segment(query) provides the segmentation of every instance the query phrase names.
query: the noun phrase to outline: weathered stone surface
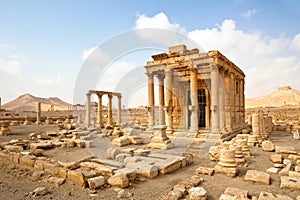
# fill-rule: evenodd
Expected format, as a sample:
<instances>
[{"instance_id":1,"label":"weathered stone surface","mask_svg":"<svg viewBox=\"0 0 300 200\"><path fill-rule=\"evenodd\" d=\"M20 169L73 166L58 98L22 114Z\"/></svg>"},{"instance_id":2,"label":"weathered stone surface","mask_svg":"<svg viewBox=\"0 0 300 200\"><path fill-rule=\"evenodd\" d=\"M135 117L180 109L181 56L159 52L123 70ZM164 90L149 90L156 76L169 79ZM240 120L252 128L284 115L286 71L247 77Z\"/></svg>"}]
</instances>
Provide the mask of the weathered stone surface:
<instances>
[{"instance_id":1,"label":"weathered stone surface","mask_svg":"<svg viewBox=\"0 0 300 200\"><path fill-rule=\"evenodd\" d=\"M122 168L126 165L125 164L117 161L104 159L93 159L90 161L95 162L101 164L108 165L113 167Z\"/></svg>"},{"instance_id":2,"label":"weathered stone surface","mask_svg":"<svg viewBox=\"0 0 300 200\"><path fill-rule=\"evenodd\" d=\"M272 173L276 174L280 171L278 170L280 169L273 167L269 168L265 171L268 173Z\"/></svg>"},{"instance_id":3,"label":"weathered stone surface","mask_svg":"<svg viewBox=\"0 0 300 200\"><path fill-rule=\"evenodd\" d=\"M230 195L232 196L236 196L241 195L246 197L248 196L248 192L247 190L239 189L240 188L227 187L224 192L224 194Z\"/></svg>"},{"instance_id":4,"label":"weathered stone surface","mask_svg":"<svg viewBox=\"0 0 300 200\"><path fill-rule=\"evenodd\" d=\"M128 187L129 183L129 181L126 175L124 174L116 174L112 176L108 179L108 183L112 186L115 186L123 188Z\"/></svg>"},{"instance_id":5,"label":"weathered stone surface","mask_svg":"<svg viewBox=\"0 0 300 200\"><path fill-rule=\"evenodd\" d=\"M207 198L207 194L206 190L202 187L193 187L189 189L189 192L188 190L190 200L206 200Z\"/></svg>"},{"instance_id":6,"label":"weathered stone surface","mask_svg":"<svg viewBox=\"0 0 300 200\"><path fill-rule=\"evenodd\" d=\"M35 169L43 171L44 169L44 163L46 163L46 161L42 160L36 160L34 164L34 167Z\"/></svg>"},{"instance_id":7,"label":"weathered stone surface","mask_svg":"<svg viewBox=\"0 0 300 200\"><path fill-rule=\"evenodd\" d=\"M296 190L300 190L300 177L295 177L285 176L281 176L280 181L280 188L285 189Z\"/></svg>"},{"instance_id":8,"label":"weathered stone surface","mask_svg":"<svg viewBox=\"0 0 300 200\"><path fill-rule=\"evenodd\" d=\"M262 191L259 196L258 200L293 200L293 199L286 195L275 194L263 191Z\"/></svg>"},{"instance_id":9,"label":"weathered stone surface","mask_svg":"<svg viewBox=\"0 0 300 200\"><path fill-rule=\"evenodd\" d=\"M90 189L95 189L100 187L105 184L105 178L103 176L99 176L97 177L89 178L87 181Z\"/></svg>"},{"instance_id":10,"label":"weathered stone surface","mask_svg":"<svg viewBox=\"0 0 300 200\"><path fill-rule=\"evenodd\" d=\"M265 151L270 152L275 150L275 148L272 142L268 140L262 142L262 147L263 151Z\"/></svg>"},{"instance_id":11,"label":"weathered stone surface","mask_svg":"<svg viewBox=\"0 0 300 200\"><path fill-rule=\"evenodd\" d=\"M18 153L23 151L24 150L22 146L10 145L5 145L4 148L4 150L11 152L17 152Z\"/></svg>"},{"instance_id":12,"label":"weathered stone surface","mask_svg":"<svg viewBox=\"0 0 300 200\"><path fill-rule=\"evenodd\" d=\"M115 158L118 154L122 153L121 149L112 147L111 147L107 149L106 154L106 158L109 159L115 159Z\"/></svg>"},{"instance_id":13,"label":"weathered stone surface","mask_svg":"<svg viewBox=\"0 0 300 200\"><path fill-rule=\"evenodd\" d=\"M288 175L290 170L291 170L292 164L291 162L290 164L286 165L279 173L280 175L284 175L287 176Z\"/></svg>"},{"instance_id":14,"label":"weathered stone surface","mask_svg":"<svg viewBox=\"0 0 300 200\"><path fill-rule=\"evenodd\" d=\"M20 156L19 163L19 164L31 167L34 167L35 159L35 157L31 156L22 156L21 158Z\"/></svg>"},{"instance_id":15,"label":"weathered stone surface","mask_svg":"<svg viewBox=\"0 0 300 200\"><path fill-rule=\"evenodd\" d=\"M245 181L250 181L256 183L268 185L270 184L270 175L262 171L254 170L248 170L244 178Z\"/></svg>"},{"instance_id":16,"label":"weathered stone surface","mask_svg":"<svg viewBox=\"0 0 300 200\"><path fill-rule=\"evenodd\" d=\"M118 174L125 174L129 180L130 181L134 181L135 177L136 179L137 170L135 169L124 168L117 170L113 173Z\"/></svg>"},{"instance_id":17,"label":"weathered stone surface","mask_svg":"<svg viewBox=\"0 0 300 200\"><path fill-rule=\"evenodd\" d=\"M295 139L300 140L300 133L298 129L297 131L293 131L293 139Z\"/></svg>"},{"instance_id":18,"label":"weathered stone surface","mask_svg":"<svg viewBox=\"0 0 300 200\"><path fill-rule=\"evenodd\" d=\"M127 136L121 136L123 137L115 138L112 140L112 144L115 146L121 147L129 145L131 143L129 139L128 140Z\"/></svg>"},{"instance_id":19,"label":"weathered stone surface","mask_svg":"<svg viewBox=\"0 0 300 200\"><path fill-rule=\"evenodd\" d=\"M158 167L161 174L165 174L173 172L180 168L181 164L181 161L176 159L173 160L169 159L167 160L158 162L157 161L154 165Z\"/></svg>"},{"instance_id":20,"label":"weathered stone surface","mask_svg":"<svg viewBox=\"0 0 300 200\"><path fill-rule=\"evenodd\" d=\"M56 185L57 187L61 185L65 182L65 178L50 177L47 179L46 178L46 182L52 183Z\"/></svg>"},{"instance_id":21,"label":"weathered stone surface","mask_svg":"<svg viewBox=\"0 0 300 200\"><path fill-rule=\"evenodd\" d=\"M282 163L282 159L283 159L281 155L279 154L273 154L270 156L270 160L274 163Z\"/></svg>"},{"instance_id":22,"label":"weathered stone surface","mask_svg":"<svg viewBox=\"0 0 300 200\"><path fill-rule=\"evenodd\" d=\"M118 154L115 158L116 161L120 162L124 162L124 161L126 157L130 157L133 155L125 153L120 153L122 154Z\"/></svg>"},{"instance_id":23,"label":"weathered stone surface","mask_svg":"<svg viewBox=\"0 0 300 200\"><path fill-rule=\"evenodd\" d=\"M54 147L55 146L51 143L53 142L42 142L38 143L32 143L28 146L30 146L30 149L49 149Z\"/></svg>"},{"instance_id":24,"label":"weathered stone surface","mask_svg":"<svg viewBox=\"0 0 300 200\"><path fill-rule=\"evenodd\" d=\"M293 177L300 177L300 172L293 171L289 171L288 174L288 176Z\"/></svg>"},{"instance_id":25,"label":"weathered stone surface","mask_svg":"<svg viewBox=\"0 0 300 200\"><path fill-rule=\"evenodd\" d=\"M62 167L58 167L57 170L57 175L61 178L67 178L67 175L68 169Z\"/></svg>"},{"instance_id":26,"label":"weathered stone surface","mask_svg":"<svg viewBox=\"0 0 300 200\"><path fill-rule=\"evenodd\" d=\"M136 149L138 150L134 150L133 153L135 156L148 156L150 154L150 150L146 149Z\"/></svg>"},{"instance_id":27,"label":"weathered stone surface","mask_svg":"<svg viewBox=\"0 0 300 200\"><path fill-rule=\"evenodd\" d=\"M203 182L204 182L204 179L197 175L195 175L191 177L188 182L194 186L195 187L199 185Z\"/></svg>"},{"instance_id":28,"label":"weathered stone surface","mask_svg":"<svg viewBox=\"0 0 300 200\"><path fill-rule=\"evenodd\" d=\"M47 188L45 187L40 187L36 188L33 192L33 194L34 194L38 196L43 196L47 194L48 192Z\"/></svg>"},{"instance_id":29,"label":"weathered stone surface","mask_svg":"<svg viewBox=\"0 0 300 200\"><path fill-rule=\"evenodd\" d=\"M86 184L85 179L82 172L78 170L69 170L67 173L67 179L72 182L81 187L84 188L86 187Z\"/></svg>"},{"instance_id":30,"label":"weathered stone surface","mask_svg":"<svg viewBox=\"0 0 300 200\"><path fill-rule=\"evenodd\" d=\"M200 167L196 169L196 173L199 174L212 176L214 172L214 168L213 168Z\"/></svg>"},{"instance_id":31,"label":"weathered stone surface","mask_svg":"<svg viewBox=\"0 0 300 200\"><path fill-rule=\"evenodd\" d=\"M293 147L289 146L275 146L275 152L279 154L297 154L297 153L294 149Z\"/></svg>"},{"instance_id":32,"label":"weathered stone surface","mask_svg":"<svg viewBox=\"0 0 300 200\"><path fill-rule=\"evenodd\" d=\"M114 167L101 164L93 162L81 162L80 165L81 167L95 170L101 174L104 175L111 176L113 175L113 171L119 168Z\"/></svg>"},{"instance_id":33,"label":"weathered stone surface","mask_svg":"<svg viewBox=\"0 0 300 200\"><path fill-rule=\"evenodd\" d=\"M233 196L226 194L222 194L219 198L219 200L235 200L234 196Z\"/></svg>"},{"instance_id":34,"label":"weathered stone surface","mask_svg":"<svg viewBox=\"0 0 300 200\"><path fill-rule=\"evenodd\" d=\"M182 194L185 194L186 193L186 189L184 185L178 184L173 187L173 191L178 191Z\"/></svg>"},{"instance_id":35,"label":"weathered stone surface","mask_svg":"<svg viewBox=\"0 0 300 200\"><path fill-rule=\"evenodd\" d=\"M212 146L211 148L210 146L209 152L210 156L210 160L214 161L218 161L220 156L220 147L218 146Z\"/></svg>"},{"instance_id":36,"label":"weathered stone surface","mask_svg":"<svg viewBox=\"0 0 300 200\"><path fill-rule=\"evenodd\" d=\"M177 200L181 199L183 195L180 191L174 190L170 191L167 193L167 199L170 200Z\"/></svg>"},{"instance_id":37,"label":"weathered stone surface","mask_svg":"<svg viewBox=\"0 0 300 200\"><path fill-rule=\"evenodd\" d=\"M19 160L20 156L17 154L9 154L9 161L15 164L19 164Z\"/></svg>"},{"instance_id":38,"label":"weathered stone surface","mask_svg":"<svg viewBox=\"0 0 300 200\"><path fill-rule=\"evenodd\" d=\"M151 165L143 163L137 162L130 162L126 164L126 168L136 169L137 170L137 174L141 176L149 178L153 178L157 176L159 171L158 167Z\"/></svg>"}]
</instances>

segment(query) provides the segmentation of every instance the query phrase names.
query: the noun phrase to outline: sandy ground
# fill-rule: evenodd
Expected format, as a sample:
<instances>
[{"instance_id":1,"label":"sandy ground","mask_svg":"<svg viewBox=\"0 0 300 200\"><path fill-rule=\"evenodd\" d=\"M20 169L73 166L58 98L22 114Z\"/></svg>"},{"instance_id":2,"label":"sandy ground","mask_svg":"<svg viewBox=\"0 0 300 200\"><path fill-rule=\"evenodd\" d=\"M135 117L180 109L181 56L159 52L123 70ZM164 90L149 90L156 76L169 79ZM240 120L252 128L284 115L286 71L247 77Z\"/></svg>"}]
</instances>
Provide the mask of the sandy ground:
<instances>
[{"instance_id":1,"label":"sandy ground","mask_svg":"<svg viewBox=\"0 0 300 200\"><path fill-rule=\"evenodd\" d=\"M42 181L49 177L46 173L40 178L33 176L35 170L19 165L4 162L0 162L0 199L62 199L66 200L71 199L105 199L109 200L117 199L117 194L113 188L97 189L95 198L91 196L92 191L87 189L83 189L72 183L67 181L62 185L57 187L50 183ZM271 174L271 185L267 186L249 183L244 181L243 178L248 169L255 169L264 171L274 164L268 159L273 152L264 152L258 147L250 148L252 157L248 158L249 166L239 168L239 176L235 178L230 178L222 174L216 174L213 176L202 176L205 181L200 185L207 190L209 200L218 199L226 187L239 187L237 188L248 190L250 194L258 195L260 191L264 191L288 195L295 199L300 193L299 191L280 190L279 183L280 176L276 174ZM134 195L128 199L143 200L156 200L164 193L170 191L172 187L180 181L188 178L195 174L195 169L200 166L214 167L216 163L209 160L210 158L206 157L194 162L191 166L183 168L171 174L161 175L153 179L143 179L133 183L125 190L130 191ZM57 160L66 161L76 160L88 156L89 152L85 149L75 148L70 149L66 148L56 148L45 152L46 156ZM1 142L17 138L27 138L28 134L32 132L44 133L46 131L52 131L58 129L53 125L38 127L34 126L20 126L10 127L14 134L11 136L0 136ZM275 145L293 146L300 153L300 149L299 140L294 140L290 133L282 132L272 132L271 139ZM41 197L35 197L32 193L33 190L42 186L46 187L50 193Z\"/></svg>"}]
</instances>

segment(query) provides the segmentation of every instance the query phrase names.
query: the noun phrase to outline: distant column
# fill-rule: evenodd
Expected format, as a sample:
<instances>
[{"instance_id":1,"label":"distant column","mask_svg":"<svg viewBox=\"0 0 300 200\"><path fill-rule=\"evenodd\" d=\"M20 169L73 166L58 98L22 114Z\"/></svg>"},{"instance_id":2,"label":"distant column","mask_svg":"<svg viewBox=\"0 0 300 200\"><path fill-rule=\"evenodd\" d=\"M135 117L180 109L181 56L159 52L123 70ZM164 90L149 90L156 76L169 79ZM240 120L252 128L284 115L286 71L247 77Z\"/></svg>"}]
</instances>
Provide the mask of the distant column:
<instances>
[{"instance_id":1,"label":"distant column","mask_svg":"<svg viewBox=\"0 0 300 200\"><path fill-rule=\"evenodd\" d=\"M90 127L91 123L91 117L90 119L91 115L90 117L91 111L91 101L90 103L91 99L91 93L87 93L86 96L86 120L85 118L86 122L86 126L87 128Z\"/></svg>"},{"instance_id":2,"label":"distant column","mask_svg":"<svg viewBox=\"0 0 300 200\"><path fill-rule=\"evenodd\" d=\"M1 96L0 99L0 111L1 109L1 104L2 106L1 101Z\"/></svg>"},{"instance_id":3,"label":"distant column","mask_svg":"<svg viewBox=\"0 0 300 200\"><path fill-rule=\"evenodd\" d=\"M190 131L193 132L198 132L198 100L197 93L198 95L197 80L198 82L197 75L197 70L192 67L191 66L190 73L190 91L191 105L192 103L191 110L191 124Z\"/></svg>"},{"instance_id":4,"label":"distant column","mask_svg":"<svg viewBox=\"0 0 300 200\"><path fill-rule=\"evenodd\" d=\"M121 97L123 96L119 95L117 96L118 98L118 107L117 116L118 114L117 118L118 120L117 119L118 125L119 127L121 124Z\"/></svg>"},{"instance_id":5,"label":"distant column","mask_svg":"<svg viewBox=\"0 0 300 200\"><path fill-rule=\"evenodd\" d=\"M173 132L173 119L172 115L173 109L172 104L173 106L172 97L172 71L169 69L168 68L165 72L166 78L166 99L165 104L166 108L167 122L167 132Z\"/></svg>"},{"instance_id":6,"label":"distant column","mask_svg":"<svg viewBox=\"0 0 300 200\"><path fill-rule=\"evenodd\" d=\"M37 105L37 118L36 116L37 120L36 118L36 124L41 124L41 103L40 101Z\"/></svg>"},{"instance_id":7,"label":"distant column","mask_svg":"<svg viewBox=\"0 0 300 200\"><path fill-rule=\"evenodd\" d=\"M231 126L231 100L232 102L231 95L231 85L230 76L231 76L230 72L226 72L228 73L225 73L224 79L225 97L225 126L227 130L227 131L231 131L232 127Z\"/></svg>"},{"instance_id":8,"label":"distant column","mask_svg":"<svg viewBox=\"0 0 300 200\"><path fill-rule=\"evenodd\" d=\"M103 126L102 121L102 95L104 94L97 94L98 96L98 126L101 127Z\"/></svg>"},{"instance_id":9,"label":"distant column","mask_svg":"<svg viewBox=\"0 0 300 200\"><path fill-rule=\"evenodd\" d=\"M153 74L147 74L148 78L148 121L149 129L152 129L155 124L155 116L154 99L154 83Z\"/></svg>"},{"instance_id":10,"label":"distant column","mask_svg":"<svg viewBox=\"0 0 300 200\"><path fill-rule=\"evenodd\" d=\"M223 80L219 80L219 108L219 114L220 124L220 128L222 131L225 127L225 93L223 84L221 84L221 81Z\"/></svg>"},{"instance_id":11,"label":"distant column","mask_svg":"<svg viewBox=\"0 0 300 200\"><path fill-rule=\"evenodd\" d=\"M157 78L158 78L159 86L159 125L165 125L165 121L164 104L164 75L158 75Z\"/></svg>"},{"instance_id":12,"label":"distant column","mask_svg":"<svg viewBox=\"0 0 300 200\"><path fill-rule=\"evenodd\" d=\"M113 98L112 94L108 94L108 104L107 109L108 119L107 124L108 126L112 126L113 125L112 118L112 98Z\"/></svg>"},{"instance_id":13,"label":"distant column","mask_svg":"<svg viewBox=\"0 0 300 200\"><path fill-rule=\"evenodd\" d=\"M216 66L212 66L211 69L211 107L212 105L211 111L212 109L211 116L211 122L212 132L220 132L220 128L219 113L219 72L217 67Z\"/></svg>"}]
</instances>

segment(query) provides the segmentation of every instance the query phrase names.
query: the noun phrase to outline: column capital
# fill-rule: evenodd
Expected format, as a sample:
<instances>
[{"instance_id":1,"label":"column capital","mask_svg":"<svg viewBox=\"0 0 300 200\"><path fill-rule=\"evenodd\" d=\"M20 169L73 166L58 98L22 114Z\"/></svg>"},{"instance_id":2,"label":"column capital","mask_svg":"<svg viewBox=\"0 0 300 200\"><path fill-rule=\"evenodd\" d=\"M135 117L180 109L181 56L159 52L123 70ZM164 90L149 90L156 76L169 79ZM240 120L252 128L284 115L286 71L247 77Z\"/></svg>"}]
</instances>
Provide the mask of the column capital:
<instances>
[{"instance_id":1,"label":"column capital","mask_svg":"<svg viewBox=\"0 0 300 200\"><path fill-rule=\"evenodd\" d=\"M156 76L159 80L163 80L165 78L165 74L159 73L161 74L156 74Z\"/></svg>"},{"instance_id":2,"label":"column capital","mask_svg":"<svg viewBox=\"0 0 300 200\"><path fill-rule=\"evenodd\" d=\"M87 91L86 96L90 97L92 93L88 92Z\"/></svg>"},{"instance_id":3,"label":"column capital","mask_svg":"<svg viewBox=\"0 0 300 200\"><path fill-rule=\"evenodd\" d=\"M154 76L153 73L147 72L148 73L144 73L146 74L148 78L153 79Z\"/></svg>"},{"instance_id":4,"label":"column capital","mask_svg":"<svg viewBox=\"0 0 300 200\"><path fill-rule=\"evenodd\" d=\"M219 70L218 66L213 64L213 65L210 66L211 71L219 71Z\"/></svg>"}]
</instances>

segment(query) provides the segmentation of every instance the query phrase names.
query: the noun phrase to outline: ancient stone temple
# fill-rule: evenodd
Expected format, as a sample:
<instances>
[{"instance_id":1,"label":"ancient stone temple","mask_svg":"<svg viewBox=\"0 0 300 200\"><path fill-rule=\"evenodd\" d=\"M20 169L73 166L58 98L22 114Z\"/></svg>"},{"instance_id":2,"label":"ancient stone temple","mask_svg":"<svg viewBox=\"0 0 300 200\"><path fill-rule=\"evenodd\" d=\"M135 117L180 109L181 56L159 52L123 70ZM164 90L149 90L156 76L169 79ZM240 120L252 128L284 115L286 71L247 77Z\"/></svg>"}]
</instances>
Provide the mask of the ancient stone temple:
<instances>
[{"instance_id":1,"label":"ancient stone temple","mask_svg":"<svg viewBox=\"0 0 300 200\"><path fill-rule=\"evenodd\" d=\"M245 114L244 81L245 76L242 70L229 60L217 50L210 51L207 53L199 53L198 49L187 50L185 45L169 47L169 53L163 53L152 56L153 60L147 62L145 68L148 79L148 116L149 130L156 125L167 125L167 132L171 132L181 130L187 130L195 135L206 137L210 133L210 135L223 139L228 139L240 132L245 126ZM159 97L158 108L158 115L155 114L155 83L154 78L158 78L158 93ZM159 119L154 119L157 115Z\"/></svg>"}]
</instances>

